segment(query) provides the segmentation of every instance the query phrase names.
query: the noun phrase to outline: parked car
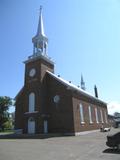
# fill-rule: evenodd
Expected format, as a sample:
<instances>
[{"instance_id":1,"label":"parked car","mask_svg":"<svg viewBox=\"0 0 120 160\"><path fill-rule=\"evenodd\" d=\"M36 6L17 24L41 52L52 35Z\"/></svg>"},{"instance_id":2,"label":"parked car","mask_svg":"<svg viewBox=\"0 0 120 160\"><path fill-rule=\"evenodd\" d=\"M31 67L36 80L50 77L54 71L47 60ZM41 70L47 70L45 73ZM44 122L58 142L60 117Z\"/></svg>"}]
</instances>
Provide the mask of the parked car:
<instances>
[{"instance_id":1,"label":"parked car","mask_svg":"<svg viewBox=\"0 0 120 160\"><path fill-rule=\"evenodd\" d=\"M104 128L104 132L107 132L111 130L110 128Z\"/></svg>"},{"instance_id":2,"label":"parked car","mask_svg":"<svg viewBox=\"0 0 120 160\"><path fill-rule=\"evenodd\" d=\"M112 135L108 135L107 138L106 146L107 145L109 147L118 148L116 149L120 150L120 132L117 133Z\"/></svg>"},{"instance_id":3,"label":"parked car","mask_svg":"<svg viewBox=\"0 0 120 160\"><path fill-rule=\"evenodd\" d=\"M110 128L105 128L101 127L100 130L102 132L106 132L110 131Z\"/></svg>"}]
</instances>

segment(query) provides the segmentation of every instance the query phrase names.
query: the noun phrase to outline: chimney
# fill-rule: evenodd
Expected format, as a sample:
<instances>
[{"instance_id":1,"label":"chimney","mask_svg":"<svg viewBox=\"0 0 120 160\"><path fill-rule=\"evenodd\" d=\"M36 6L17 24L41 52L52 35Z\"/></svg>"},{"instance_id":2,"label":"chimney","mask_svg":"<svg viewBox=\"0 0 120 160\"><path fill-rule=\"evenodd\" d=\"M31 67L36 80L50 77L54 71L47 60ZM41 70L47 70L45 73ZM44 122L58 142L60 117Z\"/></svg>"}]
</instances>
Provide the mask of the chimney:
<instances>
[{"instance_id":1,"label":"chimney","mask_svg":"<svg viewBox=\"0 0 120 160\"><path fill-rule=\"evenodd\" d=\"M94 87L95 97L98 98L98 93L96 85Z\"/></svg>"}]
</instances>

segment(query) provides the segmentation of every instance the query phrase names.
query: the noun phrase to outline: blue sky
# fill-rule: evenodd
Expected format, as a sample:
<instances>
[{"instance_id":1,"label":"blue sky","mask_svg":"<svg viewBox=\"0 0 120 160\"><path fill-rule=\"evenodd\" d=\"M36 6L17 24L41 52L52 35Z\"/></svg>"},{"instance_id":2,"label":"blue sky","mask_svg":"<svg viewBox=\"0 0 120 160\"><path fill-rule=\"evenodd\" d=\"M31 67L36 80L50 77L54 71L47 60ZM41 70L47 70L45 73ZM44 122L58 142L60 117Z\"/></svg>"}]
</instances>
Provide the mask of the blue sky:
<instances>
[{"instance_id":1,"label":"blue sky","mask_svg":"<svg viewBox=\"0 0 120 160\"><path fill-rule=\"evenodd\" d=\"M43 13L45 32L49 40L48 53L55 63L55 73L61 75L61 77L77 85L80 85L81 72L82 73L86 84L86 90L94 95L94 91L93 89L95 84L98 86L99 98L109 103L112 103L112 109L114 104L117 104L116 111L120 110L120 84L119 86L120 78L119 68L120 64L120 0L50 0L52 1L46 0L0 0L0 74L1 72L0 81L0 97L5 95L14 98L24 83L24 65L22 62L26 60L28 56L32 55L33 48L32 43L32 37L36 34L38 22L39 6L43 4Z\"/></svg>"}]
</instances>

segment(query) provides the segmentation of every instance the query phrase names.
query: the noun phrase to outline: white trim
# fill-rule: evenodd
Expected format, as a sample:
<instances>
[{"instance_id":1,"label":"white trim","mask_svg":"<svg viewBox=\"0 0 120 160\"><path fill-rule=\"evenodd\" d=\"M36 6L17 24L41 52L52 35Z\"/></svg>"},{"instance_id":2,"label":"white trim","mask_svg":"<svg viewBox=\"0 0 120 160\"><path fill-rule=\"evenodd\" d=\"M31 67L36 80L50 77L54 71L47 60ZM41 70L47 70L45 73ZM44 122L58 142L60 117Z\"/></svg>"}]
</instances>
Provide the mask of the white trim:
<instances>
[{"instance_id":1,"label":"white trim","mask_svg":"<svg viewBox=\"0 0 120 160\"><path fill-rule=\"evenodd\" d=\"M33 111L35 112L26 112L23 114L34 114L39 112L37 111Z\"/></svg>"},{"instance_id":2,"label":"white trim","mask_svg":"<svg viewBox=\"0 0 120 160\"><path fill-rule=\"evenodd\" d=\"M50 64L54 65L54 63L51 59L51 58L45 56L40 54L39 56L33 56L33 55L28 57L28 60L24 61L25 64L36 60L38 59L42 59L48 62L48 63L52 63Z\"/></svg>"},{"instance_id":3,"label":"white trim","mask_svg":"<svg viewBox=\"0 0 120 160\"><path fill-rule=\"evenodd\" d=\"M69 83L69 81L62 79L64 78L59 77L51 72L47 70L46 72L60 82L65 85L67 85L69 89L74 89L81 93L82 93L86 96L88 96L93 99L97 101L98 102L100 102L106 105L108 104L106 103L102 100L99 99L95 97L89 93L79 88L73 84L71 83Z\"/></svg>"},{"instance_id":4,"label":"white trim","mask_svg":"<svg viewBox=\"0 0 120 160\"><path fill-rule=\"evenodd\" d=\"M89 124L93 124L95 122L91 121L93 122L89 122Z\"/></svg>"},{"instance_id":5,"label":"white trim","mask_svg":"<svg viewBox=\"0 0 120 160\"><path fill-rule=\"evenodd\" d=\"M81 124L85 124L85 122L81 122Z\"/></svg>"}]
</instances>

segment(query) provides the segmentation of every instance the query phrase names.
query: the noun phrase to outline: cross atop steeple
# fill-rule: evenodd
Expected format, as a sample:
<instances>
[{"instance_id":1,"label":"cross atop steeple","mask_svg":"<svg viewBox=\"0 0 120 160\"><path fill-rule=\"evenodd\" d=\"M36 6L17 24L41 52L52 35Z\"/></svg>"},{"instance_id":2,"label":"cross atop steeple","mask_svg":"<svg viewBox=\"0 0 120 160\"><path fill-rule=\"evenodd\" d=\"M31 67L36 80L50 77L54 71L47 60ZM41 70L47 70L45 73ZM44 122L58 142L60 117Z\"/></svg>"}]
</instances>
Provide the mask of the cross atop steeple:
<instances>
[{"instance_id":1,"label":"cross atop steeple","mask_svg":"<svg viewBox=\"0 0 120 160\"><path fill-rule=\"evenodd\" d=\"M44 32L44 28L42 14L42 6L40 6L40 10L39 19L37 31L36 35L32 38L33 46L33 56L35 56L35 57L40 55L47 56L47 51L48 39L45 34Z\"/></svg>"}]
</instances>

